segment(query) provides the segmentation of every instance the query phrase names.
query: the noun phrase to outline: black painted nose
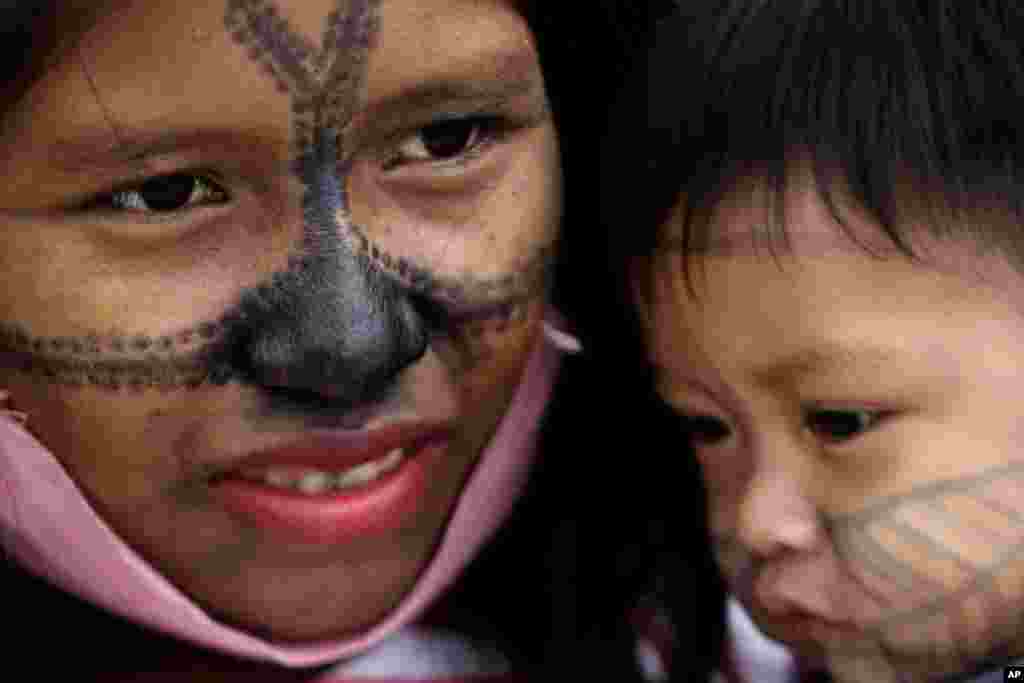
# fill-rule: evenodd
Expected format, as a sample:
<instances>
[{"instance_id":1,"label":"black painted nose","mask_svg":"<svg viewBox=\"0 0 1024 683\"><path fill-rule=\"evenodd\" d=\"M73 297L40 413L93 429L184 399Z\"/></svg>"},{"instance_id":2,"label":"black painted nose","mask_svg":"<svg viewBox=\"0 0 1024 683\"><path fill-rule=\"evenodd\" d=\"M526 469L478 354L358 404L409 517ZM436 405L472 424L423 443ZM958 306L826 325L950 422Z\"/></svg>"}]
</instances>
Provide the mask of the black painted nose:
<instances>
[{"instance_id":1,"label":"black painted nose","mask_svg":"<svg viewBox=\"0 0 1024 683\"><path fill-rule=\"evenodd\" d=\"M257 325L251 328L241 353L245 376L252 382L267 388L279 399L291 396L295 403L327 402L338 412L382 399L392 388L400 372L421 358L428 344L428 329L408 297L394 282L370 267L364 258L342 249L308 258L301 269L278 275L273 286L259 289L259 301L242 308L261 311Z\"/></svg>"},{"instance_id":2,"label":"black painted nose","mask_svg":"<svg viewBox=\"0 0 1024 683\"><path fill-rule=\"evenodd\" d=\"M214 358L215 377L235 377L260 386L293 409L324 409L337 414L383 399L393 387L399 373L424 355L429 340L428 327L410 299L410 294L373 266L364 254L353 251L341 234L348 228L337 221L347 203L344 186L345 168L339 166L336 136L319 132L312 147L295 162L295 170L307 191L303 200L305 257L299 265L276 275L273 281L243 296L240 308L241 318L227 346L227 362Z\"/></svg>"}]
</instances>

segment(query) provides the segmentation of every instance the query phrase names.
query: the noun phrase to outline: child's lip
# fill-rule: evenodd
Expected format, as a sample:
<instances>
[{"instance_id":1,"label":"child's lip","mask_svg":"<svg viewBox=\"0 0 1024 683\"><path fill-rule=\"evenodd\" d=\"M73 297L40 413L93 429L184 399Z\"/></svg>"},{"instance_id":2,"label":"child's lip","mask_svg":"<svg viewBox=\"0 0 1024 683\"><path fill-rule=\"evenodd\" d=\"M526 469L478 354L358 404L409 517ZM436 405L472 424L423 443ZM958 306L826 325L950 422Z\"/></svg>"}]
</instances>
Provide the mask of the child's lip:
<instances>
[{"instance_id":1,"label":"child's lip","mask_svg":"<svg viewBox=\"0 0 1024 683\"><path fill-rule=\"evenodd\" d=\"M783 614L773 614L764 612L763 608L757 606L757 611L762 623L788 628L798 627L807 629L812 633L820 631L849 631L854 629L854 625L846 620L837 620L824 615L797 610Z\"/></svg>"},{"instance_id":2,"label":"child's lip","mask_svg":"<svg viewBox=\"0 0 1024 683\"><path fill-rule=\"evenodd\" d=\"M757 626L769 638L785 645L800 659L803 665L812 669L825 667L827 653L838 644L850 645L861 640L858 629L847 623L834 621L815 615L794 612L784 616L764 616L760 614L756 619Z\"/></svg>"},{"instance_id":3,"label":"child's lip","mask_svg":"<svg viewBox=\"0 0 1024 683\"><path fill-rule=\"evenodd\" d=\"M850 616L838 614L830 609L822 609L821 604L814 604L801 595L783 594L765 580L764 573L751 565L747 571L743 571L734 583L734 593L758 624L775 633L794 637L796 641L820 640L820 636L826 636L855 631L858 627Z\"/></svg>"},{"instance_id":4,"label":"child's lip","mask_svg":"<svg viewBox=\"0 0 1024 683\"><path fill-rule=\"evenodd\" d=\"M786 602L784 607L780 609L778 603L767 605L753 593L754 582L748 580L745 587L737 587L736 596L760 630L769 637L803 651L809 643L816 652L826 643L839 637L850 638L858 629L852 620L802 606L799 601Z\"/></svg>"}]
</instances>

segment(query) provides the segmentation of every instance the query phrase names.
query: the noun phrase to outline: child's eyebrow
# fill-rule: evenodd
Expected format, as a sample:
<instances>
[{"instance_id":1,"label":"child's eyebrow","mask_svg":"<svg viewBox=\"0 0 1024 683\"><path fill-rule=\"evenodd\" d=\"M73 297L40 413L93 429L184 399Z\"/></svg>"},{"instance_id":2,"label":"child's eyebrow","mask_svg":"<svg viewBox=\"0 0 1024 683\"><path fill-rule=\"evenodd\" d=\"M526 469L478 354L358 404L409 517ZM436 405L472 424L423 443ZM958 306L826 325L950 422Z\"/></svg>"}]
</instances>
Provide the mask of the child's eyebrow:
<instances>
[{"instance_id":1,"label":"child's eyebrow","mask_svg":"<svg viewBox=\"0 0 1024 683\"><path fill-rule=\"evenodd\" d=\"M784 241L785 237L779 231L771 229L766 223L756 223L744 228L731 227L726 231L720 230L694 233L685 244L682 236L677 234L662 242L661 248L683 251L688 254L724 256L753 253L765 247Z\"/></svg>"},{"instance_id":2,"label":"child's eyebrow","mask_svg":"<svg viewBox=\"0 0 1024 683\"><path fill-rule=\"evenodd\" d=\"M801 253L811 256L828 254L837 252L857 255L889 253L895 246L885 240L879 240L879 235L860 230L854 238L849 231L833 221L825 221L810 228L789 226L784 229L776 228L760 222L741 227L733 225L721 230L696 231L685 245L681 235L675 235L661 243L661 249L678 251L687 255L702 257L761 256Z\"/></svg>"},{"instance_id":3,"label":"child's eyebrow","mask_svg":"<svg viewBox=\"0 0 1024 683\"><path fill-rule=\"evenodd\" d=\"M906 366L920 355L893 348L856 343L832 341L819 347L802 349L750 369L748 374L754 385L767 389L791 386L803 379L824 374L862 372L871 368L894 369Z\"/></svg>"},{"instance_id":4,"label":"child's eyebrow","mask_svg":"<svg viewBox=\"0 0 1024 683\"><path fill-rule=\"evenodd\" d=\"M908 363L920 358L921 354L883 346L841 341L828 341L817 347L799 349L767 362L743 369L746 378L752 385L768 390L791 387L806 378L828 374L840 374L865 373L875 369L889 369L896 370L907 367ZM701 388L701 383L688 371L673 364L651 360L647 363L656 380L679 384L686 384Z\"/></svg>"}]
</instances>

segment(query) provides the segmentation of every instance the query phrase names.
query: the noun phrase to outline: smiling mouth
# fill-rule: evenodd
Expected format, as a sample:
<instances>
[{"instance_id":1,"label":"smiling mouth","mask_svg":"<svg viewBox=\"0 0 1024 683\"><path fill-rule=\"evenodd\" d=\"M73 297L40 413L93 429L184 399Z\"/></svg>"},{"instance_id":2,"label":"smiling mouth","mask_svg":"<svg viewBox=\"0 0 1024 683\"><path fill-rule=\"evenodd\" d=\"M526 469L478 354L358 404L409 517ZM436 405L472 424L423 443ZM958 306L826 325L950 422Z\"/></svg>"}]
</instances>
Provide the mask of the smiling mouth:
<instances>
[{"instance_id":1,"label":"smiling mouth","mask_svg":"<svg viewBox=\"0 0 1024 683\"><path fill-rule=\"evenodd\" d=\"M331 487L349 488L372 481L401 466L408 456L430 445L450 440L455 429L452 422L401 422L369 429L312 429L302 432L295 440L242 456L213 476L213 482L236 478L263 483L273 487L301 490Z\"/></svg>"},{"instance_id":2,"label":"smiling mouth","mask_svg":"<svg viewBox=\"0 0 1024 683\"><path fill-rule=\"evenodd\" d=\"M242 457L234 466L211 477L209 490L228 512L245 523L284 541L325 545L348 542L367 536L389 536L415 522L437 481L447 469L447 449L453 438L453 427L447 423L405 423L369 430L307 432L297 441Z\"/></svg>"},{"instance_id":3,"label":"smiling mouth","mask_svg":"<svg viewBox=\"0 0 1024 683\"><path fill-rule=\"evenodd\" d=\"M287 465L265 467L245 467L238 470L238 475L241 479L264 484L272 488L298 492L310 496L315 496L356 489L376 481L385 475L398 469L406 459L406 448L394 448L385 456L341 470L312 468Z\"/></svg>"}]
</instances>

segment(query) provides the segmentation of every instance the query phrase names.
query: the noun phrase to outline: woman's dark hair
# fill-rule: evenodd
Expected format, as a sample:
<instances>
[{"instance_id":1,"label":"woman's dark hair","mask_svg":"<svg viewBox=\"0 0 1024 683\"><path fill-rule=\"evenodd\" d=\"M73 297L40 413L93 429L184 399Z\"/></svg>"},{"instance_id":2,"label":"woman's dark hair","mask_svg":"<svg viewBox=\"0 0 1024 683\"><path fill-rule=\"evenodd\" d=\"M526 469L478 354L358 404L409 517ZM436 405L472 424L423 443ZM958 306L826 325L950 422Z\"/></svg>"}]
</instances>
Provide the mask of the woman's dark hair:
<instances>
[{"instance_id":1,"label":"woman's dark hair","mask_svg":"<svg viewBox=\"0 0 1024 683\"><path fill-rule=\"evenodd\" d=\"M99 0L92 2L85 0L0 0L0 106L0 120L4 117L36 80L43 76L53 61L65 50L78 41L91 24L111 4L111 0Z\"/></svg>"},{"instance_id":2,"label":"woman's dark hair","mask_svg":"<svg viewBox=\"0 0 1024 683\"><path fill-rule=\"evenodd\" d=\"M644 600L669 600L684 594L675 609L677 614L704 614L688 602L690 593L670 588L689 584L694 569L668 551L681 544L687 554L706 556L702 547L688 548L691 538L671 538L666 520L650 517L648 482L642 468L636 470L634 453L641 445L627 432L635 415L617 403L616 370L601 378L606 369L585 358L568 362L544 428L539 463L513 518L433 612L439 619L495 641L544 680L641 680L635 652L638 637L629 615ZM599 222L599 208L594 199L601 138L608 108L629 69L645 51L654 18L668 12L670 1L610 0L581 4L532 0L520 3L537 39L560 142L566 179L565 248L557 266L554 300L574 319L572 297L562 293L568 284L586 277L593 263L586 245ZM158 671L174 664L178 652L171 643L60 592L10 565L0 578L11 593L26 596L35 613L62 615L57 627L49 618L22 627L19 642L53 642L53 628L67 629L69 639L87 631L117 645L116 653L84 646L64 653L76 670ZM74 0L54 2L4 0L0 2L0 42L5 60L0 79L0 119L92 21L103 3ZM685 628L679 633L686 642L676 660L690 656L690 646L712 640ZM689 675L688 662L681 662L672 680L702 680L707 676ZM687 517L698 502L679 501L672 514ZM619 466L638 473L624 489ZM645 447L657 458L662 450L653 444Z\"/></svg>"},{"instance_id":3,"label":"woman's dark hair","mask_svg":"<svg viewBox=\"0 0 1024 683\"><path fill-rule=\"evenodd\" d=\"M577 5L539 1L528 4L527 15L534 23L563 153L565 210L553 301L585 338L581 357L566 359L542 433L539 459L528 490L511 522L469 571L455 597L470 591L486 598L460 601L472 609L493 610L501 644L517 647L522 660L541 663L542 681L601 680L624 682L645 680L637 655L638 639L650 635L642 615L659 612L672 623L654 624L673 635L664 653L672 682L706 681L719 656L724 626L724 592L708 552L700 481L677 426L638 375L635 358L602 353L606 347L623 348L618 340L632 328L620 324L625 312L602 297L611 283L600 257L603 206L597 196L604 146L621 135L626 142L644 126L646 97L623 99L627 84L644 71L655 22L672 11L673 0L616 0ZM626 114L609 115L615 101L623 104ZM671 476L657 476L674 455ZM491 612L475 612L477 622L489 620Z\"/></svg>"},{"instance_id":4,"label":"woman's dark hair","mask_svg":"<svg viewBox=\"0 0 1024 683\"><path fill-rule=\"evenodd\" d=\"M577 581L576 599L583 603L563 610L580 621L573 627L581 659L589 652L595 663L586 673L598 680L640 680L634 659L602 677L599 667L608 667L610 657L636 643L636 632L620 615L630 608L652 606L661 611L672 645L664 654L671 682L707 681L720 660L725 632L725 590L709 550L703 490L697 466L678 421L656 395L647 370L638 320L621 287L627 259L616 243L641 237L649 228L654 198L646 165L651 150L647 136L649 106L647 78L655 22L675 12L674 1L634 3L643 7L638 49L632 48L614 78L597 90L608 99L594 126L584 126L583 143L593 151L577 153L572 160L593 165L590 169L567 170L569 218L565 223L555 298L561 309L568 313L582 338L584 353L563 374L565 398L552 407L553 442L563 446L544 449L548 467L561 469L558 476L538 478L539 483L559 488L563 498L577 490L575 530L563 534L575 542L573 559L557 563L556 567L575 567L575 576L566 576L561 585ZM585 52L581 59L591 61L595 55Z\"/></svg>"}]
</instances>

